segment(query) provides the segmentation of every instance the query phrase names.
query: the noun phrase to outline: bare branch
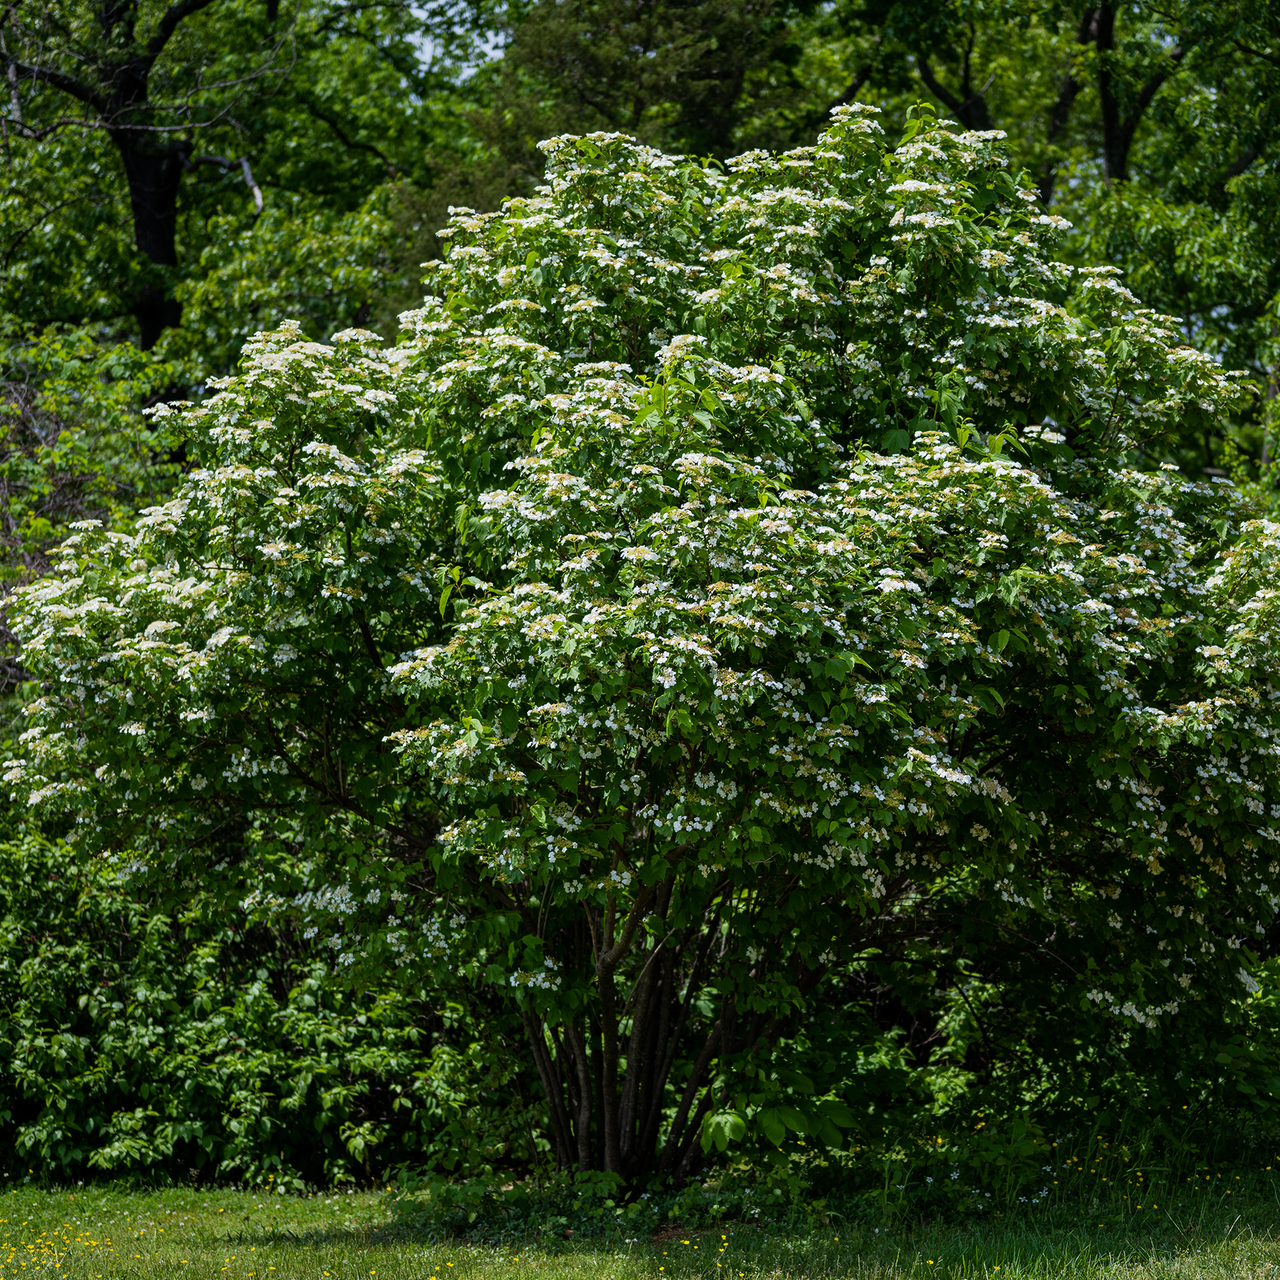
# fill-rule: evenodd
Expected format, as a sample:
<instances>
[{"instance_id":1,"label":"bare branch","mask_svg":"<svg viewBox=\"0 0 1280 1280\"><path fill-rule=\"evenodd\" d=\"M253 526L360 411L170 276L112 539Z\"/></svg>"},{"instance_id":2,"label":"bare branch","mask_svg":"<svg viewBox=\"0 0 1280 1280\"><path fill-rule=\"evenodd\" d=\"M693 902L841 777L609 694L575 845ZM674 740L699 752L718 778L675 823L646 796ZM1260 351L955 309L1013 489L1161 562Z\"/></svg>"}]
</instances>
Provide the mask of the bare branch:
<instances>
[{"instance_id":1,"label":"bare branch","mask_svg":"<svg viewBox=\"0 0 1280 1280\"><path fill-rule=\"evenodd\" d=\"M7 74L10 87L10 119L19 125L23 124L20 97L18 90L18 79L15 66L10 62L7 68Z\"/></svg>"},{"instance_id":2,"label":"bare branch","mask_svg":"<svg viewBox=\"0 0 1280 1280\"><path fill-rule=\"evenodd\" d=\"M26 237L54 214L85 198L83 192L55 205L51 206L29 195L25 197L34 201L41 209L40 215L21 230L9 246L0 262L0 269L7 269L14 253Z\"/></svg>"},{"instance_id":3,"label":"bare branch","mask_svg":"<svg viewBox=\"0 0 1280 1280\"><path fill-rule=\"evenodd\" d=\"M1179 45L1168 55L1170 66L1161 70L1147 80L1139 94L1136 106L1130 117L1135 128L1139 118L1145 111L1159 89L1172 73L1172 69L1176 67L1185 55L1185 51Z\"/></svg>"},{"instance_id":4,"label":"bare branch","mask_svg":"<svg viewBox=\"0 0 1280 1280\"><path fill-rule=\"evenodd\" d=\"M304 101L303 106L312 117L327 125L345 146L351 149L364 150L376 156L385 165L389 177L396 177L396 168L387 156L376 146L350 138L339 123L326 113L309 101Z\"/></svg>"},{"instance_id":5,"label":"bare branch","mask_svg":"<svg viewBox=\"0 0 1280 1280\"><path fill-rule=\"evenodd\" d=\"M621 936L615 944L600 956L597 965L597 972L602 974L611 972L628 949L655 893L655 886L645 886L638 895L624 924Z\"/></svg>"},{"instance_id":6,"label":"bare branch","mask_svg":"<svg viewBox=\"0 0 1280 1280\"><path fill-rule=\"evenodd\" d=\"M0 60L5 63L10 84L11 116L9 120L25 137L43 137L65 127L137 134L185 133L191 129L211 127L228 117L245 87L269 75L284 75L295 64L296 49L281 67L275 64L282 49L291 42L293 24L275 40L258 65L244 74L207 83L199 69L194 83L173 102L151 102L147 82L151 67L181 20L213 4L216 0L183 0L167 9L157 33L147 45L146 53L105 69L96 88L58 69L21 61L8 52L0 30ZM92 108L93 115L88 118L63 118L37 131L24 124L16 98L16 81L24 79L49 85ZM119 94L113 89L122 74L131 84L128 92ZM206 104L210 95L231 95L217 106ZM156 115L179 118L175 124L153 123ZM142 112L144 119L131 118Z\"/></svg>"},{"instance_id":7,"label":"bare branch","mask_svg":"<svg viewBox=\"0 0 1280 1280\"><path fill-rule=\"evenodd\" d=\"M191 158L186 162L188 168L200 164L212 164L227 170L238 164L242 171L245 183L253 194L256 213L260 215L264 208L262 192L254 178L247 157L243 156L234 161L225 157L209 155L204 155ZM362 629L362 634L371 657L377 667L383 665L368 631L367 623L360 619L358 624Z\"/></svg>"},{"instance_id":8,"label":"bare branch","mask_svg":"<svg viewBox=\"0 0 1280 1280\"><path fill-rule=\"evenodd\" d=\"M22 62L6 54L12 79L24 79L48 84L91 107L100 114L106 113L106 102L88 86L77 79L54 69L33 66Z\"/></svg>"},{"instance_id":9,"label":"bare branch","mask_svg":"<svg viewBox=\"0 0 1280 1280\"><path fill-rule=\"evenodd\" d=\"M562 1090L555 1068L555 1063L547 1049L541 1020L527 1006L521 1009L522 1020L548 1104L557 1147L557 1157L563 1168L571 1163L573 1151L572 1126L564 1107Z\"/></svg>"},{"instance_id":10,"label":"bare branch","mask_svg":"<svg viewBox=\"0 0 1280 1280\"><path fill-rule=\"evenodd\" d=\"M918 61L921 77L931 92L954 114L959 118L963 109L960 100L938 80L929 63L925 57L919 56Z\"/></svg>"},{"instance_id":11,"label":"bare branch","mask_svg":"<svg viewBox=\"0 0 1280 1280\"><path fill-rule=\"evenodd\" d=\"M839 97L831 104L831 108L849 104L855 101L858 94L869 80L873 70L872 64L868 63L859 69L850 83Z\"/></svg>"},{"instance_id":12,"label":"bare branch","mask_svg":"<svg viewBox=\"0 0 1280 1280\"><path fill-rule=\"evenodd\" d=\"M186 18L208 6L214 0L179 0L179 2L170 6L161 18L157 32L147 44L148 63L153 61L163 50L181 22Z\"/></svg>"},{"instance_id":13,"label":"bare branch","mask_svg":"<svg viewBox=\"0 0 1280 1280\"><path fill-rule=\"evenodd\" d=\"M1252 47L1237 39L1233 42L1239 50L1245 53L1268 62L1275 66L1280 67L1280 55L1272 54Z\"/></svg>"},{"instance_id":14,"label":"bare branch","mask_svg":"<svg viewBox=\"0 0 1280 1280\"><path fill-rule=\"evenodd\" d=\"M659 1170L669 1172L681 1153L681 1142L692 1103L702 1088L703 1075L717 1053L725 1028L727 1010L722 1010L721 1016L715 1024L691 1070L669 1130L667 1139L659 1160Z\"/></svg>"},{"instance_id":15,"label":"bare branch","mask_svg":"<svg viewBox=\"0 0 1280 1280\"><path fill-rule=\"evenodd\" d=\"M1246 148L1238 158L1228 167L1223 176L1224 183L1246 171L1260 156L1262 148L1255 144Z\"/></svg>"},{"instance_id":16,"label":"bare branch","mask_svg":"<svg viewBox=\"0 0 1280 1280\"><path fill-rule=\"evenodd\" d=\"M983 87L963 101L946 88L937 78L928 61L922 55L918 60L921 77L929 89L956 117L959 122L969 128L980 129L990 129L992 124L983 96L993 81L995 73L991 73Z\"/></svg>"}]
</instances>

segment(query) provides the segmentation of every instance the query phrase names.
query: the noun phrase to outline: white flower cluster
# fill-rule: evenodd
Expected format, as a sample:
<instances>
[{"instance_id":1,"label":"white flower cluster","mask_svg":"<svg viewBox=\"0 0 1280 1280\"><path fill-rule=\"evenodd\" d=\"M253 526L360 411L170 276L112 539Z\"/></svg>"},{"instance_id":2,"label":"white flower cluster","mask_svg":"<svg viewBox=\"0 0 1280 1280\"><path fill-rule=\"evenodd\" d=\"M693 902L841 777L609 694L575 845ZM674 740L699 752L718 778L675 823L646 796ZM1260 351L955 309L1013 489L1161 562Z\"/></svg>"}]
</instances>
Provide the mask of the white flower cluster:
<instances>
[{"instance_id":1,"label":"white flower cluster","mask_svg":"<svg viewBox=\"0 0 1280 1280\"><path fill-rule=\"evenodd\" d=\"M815 148L740 157L723 174L604 134L549 142L547 185L495 214L454 213L425 306L404 316L405 340L391 351L355 330L318 345L291 326L250 343L240 372L202 406L181 410L196 463L176 496L125 534L85 527L66 543L58 573L23 591L15 609L29 667L49 691L34 703L9 785L35 803L65 808L88 836L125 831L142 852L194 848L238 814L263 838L322 851L341 867L423 862L421 939L380 920L391 952L441 966L460 953L508 955L510 930L540 940L546 966L508 971L506 986L538 1001L592 979L586 950L630 920L628 938L665 936L668 915L703 926L785 902L769 957L780 969L808 931L856 917L866 930L942 929L939 903L957 894L1008 938L1072 937L1101 970L1092 1003L1143 1025L1214 991L1238 997L1247 939L1276 915L1263 868L1280 813L1279 528L1244 516L1230 488L1133 468L1129 446L1189 417L1226 412L1239 382L1136 303L1110 270L1074 270L1053 260L1057 231L1005 172L997 136L931 126L890 154L868 108L841 107ZM354 922L385 908L369 887L343 889L342 872L295 909ZM1128 988L1140 918L1168 944L1144 995ZM1054 981L1085 995L1066 965Z\"/></svg>"}]
</instances>

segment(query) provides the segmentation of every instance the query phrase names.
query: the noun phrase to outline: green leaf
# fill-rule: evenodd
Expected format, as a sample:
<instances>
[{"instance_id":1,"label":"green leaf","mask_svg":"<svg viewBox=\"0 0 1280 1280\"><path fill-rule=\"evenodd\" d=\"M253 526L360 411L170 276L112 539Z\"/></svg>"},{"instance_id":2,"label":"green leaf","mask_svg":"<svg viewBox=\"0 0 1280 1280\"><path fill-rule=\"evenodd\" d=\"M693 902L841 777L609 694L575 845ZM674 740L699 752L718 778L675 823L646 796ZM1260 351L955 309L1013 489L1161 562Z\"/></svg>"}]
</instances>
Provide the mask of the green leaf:
<instances>
[{"instance_id":1,"label":"green leaf","mask_svg":"<svg viewBox=\"0 0 1280 1280\"><path fill-rule=\"evenodd\" d=\"M809 1120L804 1113L792 1106L779 1106L777 1110L777 1114L787 1127L801 1134L808 1135L811 1131Z\"/></svg>"},{"instance_id":2,"label":"green leaf","mask_svg":"<svg viewBox=\"0 0 1280 1280\"><path fill-rule=\"evenodd\" d=\"M826 1119L843 1128L853 1128L857 1122L853 1112L847 1105L833 1100L824 1100L818 1103L819 1113Z\"/></svg>"},{"instance_id":3,"label":"green leaf","mask_svg":"<svg viewBox=\"0 0 1280 1280\"><path fill-rule=\"evenodd\" d=\"M786 1125L778 1107L770 1107L761 1111L758 1117L758 1121L766 1137L773 1145L778 1146L786 1139Z\"/></svg>"}]
</instances>

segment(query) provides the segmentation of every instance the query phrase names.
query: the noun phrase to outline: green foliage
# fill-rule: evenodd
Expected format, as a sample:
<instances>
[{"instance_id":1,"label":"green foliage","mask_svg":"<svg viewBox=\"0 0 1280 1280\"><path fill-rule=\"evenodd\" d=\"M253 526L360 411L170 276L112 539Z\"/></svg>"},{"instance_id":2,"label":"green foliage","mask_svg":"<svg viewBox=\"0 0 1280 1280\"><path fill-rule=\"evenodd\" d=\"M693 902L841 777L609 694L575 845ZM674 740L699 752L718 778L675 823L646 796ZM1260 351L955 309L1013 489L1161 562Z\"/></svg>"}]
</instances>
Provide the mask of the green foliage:
<instances>
[{"instance_id":1,"label":"green foliage","mask_svg":"<svg viewBox=\"0 0 1280 1280\"><path fill-rule=\"evenodd\" d=\"M528 1014L560 1163L638 1169L650 1129L679 1133L677 1171L748 1156L765 1180L799 1179L792 1156L857 1152L882 1211L943 1148L969 1169L952 1208L1034 1183L1040 1133L1190 1110L1201 1119L1159 1147L1205 1143L1241 1115L1266 1123L1276 1100L1270 865L1269 719L1256 715L1273 651L1271 530L1246 521L1275 502L1277 311L1275 20L1266 5L846 4L593 3L359 8L215 0L173 26L137 100L105 110L51 82L55 68L100 94L158 30L163 4L103 10L71 0L11 14L0 220L0 308L11 317L3 393L4 590L39 577L71 524L97 519L42 602L33 669L48 678L21 783L63 797L104 848L223 893L248 874L266 955L302 914L331 933L337 976L310 958L254 996L247 966L217 998L258 1046L277 1045L299 981L340 1021L341 982L369 972L386 1018L422 980L477 1014L501 1038ZM323 1120L358 1177L361 1141L451 1175L512 1155L510 1121L464 1107L478 1032L431 1025L433 1131ZM542 173L539 136L604 127L701 155L810 142L831 105L862 96L904 146L886 157L869 132L719 169L667 161L607 138L548 145L550 190L494 219L460 214L437 242L446 207L530 195ZM176 1111L85 1093L71 1150L121 1168L177 1167ZM203 1142L235 1116L226 1170L260 1168L285 1119L247 1120L267 1066L199 1110ZM173 259L148 247L126 170L140 155L169 157ZM130 929L167 929L195 954L214 907L190 908L179 877L152 886ZM608 1103L581 1119L580 1068L604 1097L611 1077L647 1115L628 1159L609 1152ZM454 246L398 351L334 328L367 324L387 338L441 242ZM146 308L182 306L150 357L121 342ZM665 1084L643 1073L644 1016L671 1040ZM156 400L224 391L211 415L141 414ZM1261 395L1239 397L1191 348L1250 374ZM913 103L925 93L975 134L935 131ZM1157 473L1229 474L1242 501ZM630 948L609 978L593 928ZM174 1035L222 1063L207 1031L183 1022ZM29 675L5 630L5 687ZM178 501L135 528L137 510L167 500L190 462ZM412 1061L408 1039L362 1072ZM695 991L677 1031L670 984ZM121 1038L98 1009L83 1037ZM499 25L503 56L472 71ZM766 691L751 703L725 688L756 679ZM830 772L859 793L830 805ZM311 1056L322 1033L288 1025Z\"/></svg>"},{"instance_id":2,"label":"green foliage","mask_svg":"<svg viewBox=\"0 0 1280 1280\"><path fill-rule=\"evenodd\" d=\"M251 343L241 372L204 405L159 415L183 434L194 466L177 492L125 534L85 529L66 543L57 573L23 592L25 658L44 685L10 782L101 849L131 850L127 873L223 883L260 854L277 869L259 904L332 931L338 975L394 969L447 990L472 983L522 1025L549 1107L549 1134L560 1167L685 1179L709 1151L782 1131L841 1146L855 1101L773 1050L823 987L890 977L897 996L963 1004L974 981L1039 1037L1140 1063L1177 1038L1223 1039L1243 1026L1255 941L1274 920L1275 699L1274 533L1227 486L1191 482L1158 461L1186 427L1214 429L1238 400L1237 383L1101 269L1072 269L1053 258L1063 226L1010 176L991 136L912 119L905 142L889 150L868 111L845 107L814 149L743 157L726 173L606 135L551 142L548 188L492 217L457 215L432 297L394 350L355 330L322 347L288 327Z\"/></svg>"},{"instance_id":3,"label":"green foliage","mask_svg":"<svg viewBox=\"0 0 1280 1280\"><path fill-rule=\"evenodd\" d=\"M128 305L128 298L140 285L141 266L130 236L123 206L125 195L112 150L102 135L58 134L34 148L8 135L0 210L4 268L0 286L0 312L16 318L24 331L38 333L51 324L103 323L115 320Z\"/></svg>"},{"instance_id":4,"label":"green foliage","mask_svg":"<svg viewBox=\"0 0 1280 1280\"><path fill-rule=\"evenodd\" d=\"M95 520L104 528L123 529L145 507L167 498L180 470L174 438L148 425L140 409L173 385L174 367L142 354L128 344L102 345L86 330L48 330L34 338L22 338L10 329L0 368L0 581L2 595L48 571L50 553L79 520ZM25 678L14 638L6 625L0 631L2 680L0 686L8 694Z\"/></svg>"},{"instance_id":5,"label":"green foliage","mask_svg":"<svg viewBox=\"0 0 1280 1280\"><path fill-rule=\"evenodd\" d=\"M149 426L139 409L171 387L173 370L127 345L101 347L84 330L49 330L31 341L10 337L4 356L0 426L4 432L3 467L5 544L4 576L10 583L40 575L47 566L49 554L74 519L95 519L107 528L123 528L142 509L167 497L179 470L172 457L175 440Z\"/></svg>"},{"instance_id":6,"label":"green foliage","mask_svg":"<svg viewBox=\"0 0 1280 1280\"><path fill-rule=\"evenodd\" d=\"M629 4L533 5L513 35L503 66L531 71L535 87L496 145L532 149L539 120L545 133L613 127L666 147L725 155L762 146L779 148L810 143L832 106L858 100L881 108L888 133L899 137L921 97L968 129L1004 131L1014 170L1025 170L1044 207L1076 224L1061 250L1075 265L1114 264L1143 304L1176 318L1185 339L1265 383L1276 368L1266 315L1280 288L1274 218L1280 90L1275 18L1266 4L1069 5L1023 0L994 5L887 0L883 3L738 7L736 17L749 31L736 42L742 86L689 128L700 79L691 74L675 90L653 73L666 62L695 57L701 46L686 33L690 21L714 25L721 11L718 5L644 5L647 21L622 59L616 56L618 33L632 30ZM1228 433L1242 445L1254 471L1265 460L1260 401L1238 405L1230 421L1207 433L1188 425L1176 457L1189 476L1223 468L1219 452ZM712 121L720 127L714 143L704 141Z\"/></svg>"},{"instance_id":7,"label":"green foliage","mask_svg":"<svg viewBox=\"0 0 1280 1280\"><path fill-rule=\"evenodd\" d=\"M459 1007L444 1008L386 984L348 995L328 982L316 948L293 934L256 927L234 903L194 893L175 917L136 899L95 859L78 856L67 846L27 837L0 846L0 1172L59 1180L101 1175L166 1176L299 1187L384 1179L399 1164L425 1165L460 1175L483 1176L528 1138L525 1109L510 1089L510 1073Z\"/></svg>"},{"instance_id":8,"label":"green foliage","mask_svg":"<svg viewBox=\"0 0 1280 1280\"><path fill-rule=\"evenodd\" d=\"M1274 209L1280 129L1275 16L1267 4L1070 5L1023 0L991 7L898 0L873 6L837 5L810 20L807 53L796 73L806 91L784 105L786 117L799 129L850 87L885 110L894 127L922 94L969 128L1006 130L1015 167L1026 168L1044 204L1076 225L1063 248L1077 266L1103 262L1117 266L1143 304L1176 318L1185 339L1266 385L1276 367L1267 317L1280 290ZM1254 471L1267 460L1260 401L1239 405L1229 422L1208 432L1190 425L1180 438L1177 460L1188 476L1222 468L1218 453L1228 432L1244 446Z\"/></svg>"},{"instance_id":9,"label":"green foliage","mask_svg":"<svg viewBox=\"0 0 1280 1280\"><path fill-rule=\"evenodd\" d=\"M205 295L196 317L197 377L232 367L240 336L275 320L281 306L316 319L323 333L351 322L370 302L368 273L389 249L384 235L370 255L367 202L380 184L432 182L430 153L459 165L469 146L456 130L459 73L487 19L484 4L285 5L246 0L170 6L137 0L104 9L80 0L62 1L11 14L3 59L11 88L3 156L6 178L0 198L0 307L35 332L51 323L103 325L114 338L132 337L148 348L182 317L182 294ZM237 308L209 332L216 298ZM282 286L268 302L269 272L283 270Z\"/></svg>"},{"instance_id":10,"label":"green foliage","mask_svg":"<svg viewBox=\"0 0 1280 1280\"><path fill-rule=\"evenodd\" d=\"M563 131L619 130L663 148L724 157L733 153L739 141L735 134L755 95L752 90L766 69L783 69L798 56L794 19L814 4L777 0L745 6L726 0L693 3L683 0L638 3L634 0L573 0L568 4L545 1L510 10L510 40L504 52L505 92L498 101L520 120L511 122L530 143Z\"/></svg>"},{"instance_id":11,"label":"green foliage","mask_svg":"<svg viewBox=\"0 0 1280 1280\"><path fill-rule=\"evenodd\" d=\"M203 384L211 370L233 369L246 342L256 333L292 321L308 338L327 339L336 323L361 322L388 283L392 234L387 212L391 191L381 186L356 212L337 212L318 201L296 198L284 209L274 204L255 220L244 213L214 217L209 222L210 241L201 254L199 267L173 290L183 306L183 326L166 331L155 354L180 365L183 385Z\"/></svg>"}]
</instances>

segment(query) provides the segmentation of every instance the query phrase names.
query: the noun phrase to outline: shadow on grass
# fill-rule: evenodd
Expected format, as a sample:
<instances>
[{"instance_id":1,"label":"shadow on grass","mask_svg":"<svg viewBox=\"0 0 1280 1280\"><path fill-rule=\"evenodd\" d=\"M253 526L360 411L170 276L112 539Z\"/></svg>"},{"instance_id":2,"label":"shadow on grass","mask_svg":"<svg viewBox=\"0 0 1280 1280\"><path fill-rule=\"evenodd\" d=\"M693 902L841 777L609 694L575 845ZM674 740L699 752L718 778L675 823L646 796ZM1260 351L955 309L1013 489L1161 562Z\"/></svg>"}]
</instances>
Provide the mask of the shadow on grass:
<instances>
[{"instance_id":1,"label":"shadow on grass","mask_svg":"<svg viewBox=\"0 0 1280 1280\"><path fill-rule=\"evenodd\" d=\"M1232 1205L1190 1204L1112 1216L1091 1215L1085 1206L993 1215L981 1221L810 1226L800 1222L749 1223L731 1222L693 1228L670 1223L644 1233L574 1231L540 1225L534 1216L515 1222L479 1222L465 1229L420 1217L361 1227L246 1229L226 1237L228 1244L301 1250L357 1249L366 1252L459 1250L474 1259L523 1251L574 1260L581 1266L596 1258L601 1272L623 1253L663 1280L695 1275L874 1277L945 1276L1100 1278L1104 1276L1241 1276L1254 1274L1258 1266L1280 1268L1280 1206L1272 1199L1255 1196Z\"/></svg>"}]
</instances>

